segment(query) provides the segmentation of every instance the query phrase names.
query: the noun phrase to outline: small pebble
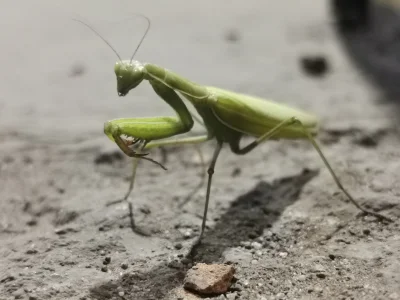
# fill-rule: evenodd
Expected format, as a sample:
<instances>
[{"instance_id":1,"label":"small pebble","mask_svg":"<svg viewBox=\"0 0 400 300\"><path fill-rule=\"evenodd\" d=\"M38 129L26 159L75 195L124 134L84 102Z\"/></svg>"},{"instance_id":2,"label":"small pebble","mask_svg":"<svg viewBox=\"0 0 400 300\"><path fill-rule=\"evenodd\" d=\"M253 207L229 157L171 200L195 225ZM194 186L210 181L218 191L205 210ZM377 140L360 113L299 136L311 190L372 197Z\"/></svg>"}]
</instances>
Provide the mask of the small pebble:
<instances>
[{"instance_id":1,"label":"small pebble","mask_svg":"<svg viewBox=\"0 0 400 300\"><path fill-rule=\"evenodd\" d=\"M325 271L325 268L320 264L316 264L311 271L312 272L316 273L320 273Z\"/></svg>"},{"instance_id":2,"label":"small pebble","mask_svg":"<svg viewBox=\"0 0 400 300\"><path fill-rule=\"evenodd\" d=\"M322 293L323 291L323 289L322 288L317 286L317 287L314 288L314 291L317 293Z\"/></svg>"},{"instance_id":3,"label":"small pebble","mask_svg":"<svg viewBox=\"0 0 400 300\"><path fill-rule=\"evenodd\" d=\"M105 264L109 264L111 261L111 257L105 257L104 262Z\"/></svg>"},{"instance_id":4,"label":"small pebble","mask_svg":"<svg viewBox=\"0 0 400 300\"><path fill-rule=\"evenodd\" d=\"M226 298L229 300L235 300L237 298L238 294L237 292L233 292L233 293L226 294Z\"/></svg>"},{"instance_id":5,"label":"small pebble","mask_svg":"<svg viewBox=\"0 0 400 300\"><path fill-rule=\"evenodd\" d=\"M244 287L248 287L249 286L249 282L250 281L246 280L245 281L244 280L242 284L243 286Z\"/></svg>"},{"instance_id":6,"label":"small pebble","mask_svg":"<svg viewBox=\"0 0 400 300\"><path fill-rule=\"evenodd\" d=\"M370 222L372 223L377 221L377 217L375 216L370 215L366 215L364 218L365 221Z\"/></svg>"},{"instance_id":7,"label":"small pebble","mask_svg":"<svg viewBox=\"0 0 400 300\"><path fill-rule=\"evenodd\" d=\"M255 265L258 264L258 260L255 260L255 259L251 261L251 264Z\"/></svg>"},{"instance_id":8,"label":"small pebble","mask_svg":"<svg viewBox=\"0 0 400 300\"><path fill-rule=\"evenodd\" d=\"M251 245L253 249L258 250L262 249L262 247L263 247L261 243L256 242L252 242Z\"/></svg>"},{"instance_id":9,"label":"small pebble","mask_svg":"<svg viewBox=\"0 0 400 300\"><path fill-rule=\"evenodd\" d=\"M279 282L274 278L271 278L270 282L269 283L273 286L275 287L278 286Z\"/></svg>"},{"instance_id":10,"label":"small pebble","mask_svg":"<svg viewBox=\"0 0 400 300\"><path fill-rule=\"evenodd\" d=\"M148 215L151 214L151 211L149 207L147 206L142 206L141 208L140 206L140 211L144 214Z\"/></svg>"},{"instance_id":11,"label":"small pebble","mask_svg":"<svg viewBox=\"0 0 400 300\"><path fill-rule=\"evenodd\" d=\"M37 220L35 219L31 219L25 223L29 226L33 226L37 225Z\"/></svg>"},{"instance_id":12,"label":"small pebble","mask_svg":"<svg viewBox=\"0 0 400 300\"><path fill-rule=\"evenodd\" d=\"M24 297L24 291L21 289L19 289L13 292L14 298L15 299L23 299Z\"/></svg>"},{"instance_id":13,"label":"small pebble","mask_svg":"<svg viewBox=\"0 0 400 300\"><path fill-rule=\"evenodd\" d=\"M190 239L192 237L193 233L191 230L186 230L188 231L185 231L183 235L185 239Z\"/></svg>"},{"instance_id":14,"label":"small pebble","mask_svg":"<svg viewBox=\"0 0 400 300\"><path fill-rule=\"evenodd\" d=\"M121 297L123 297L125 295L124 291L121 291L117 294Z\"/></svg>"},{"instance_id":15,"label":"small pebble","mask_svg":"<svg viewBox=\"0 0 400 300\"><path fill-rule=\"evenodd\" d=\"M247 241L244 241L240 242L240 245L245 248L247 249L251 249L251 243Z\"/></svg>"},{"instance_id":16,"label":"small pebble","mask_svg":"<svg viewBox=\"0 0 400 300\"><path fill-rule=\"evenodd\" d=\"M39 252L35 249L30 249L26 251L26 254L36 254Z\"/></svg>"},{"instance_id":17,"label":"small pebble","mask_svg":"<svg viewBox=\"0 0 400 300\"><path fill-rule=\"evenodd\" d=\"M315 77L324 75L328 70L329 69L329 65L327 59L323 56L318 55L314 56L306 56L301 58L300 61L301 66L304 72L307 74Z\"/></svg>"},{"instance_id":18,"label":"small pebble","mask_svg":"<svg viewBox=\"0 0 400 300\"><path fill-rule=\"evenodd\" d=\"M126 270L128 268L128 264L124 263L122 263L121 266L122 269Z\"/></svg>"},{"instance_id":19,"label":"small pebble","mask_svg":"<svg viewBox=\"0 0 400 300\"><path fill-rule=\"evenodd\" d=\"M108 268L105 266L101 268L101 271L104 272L108 272Z\"/></svg>"},{"instance_id":20,"label":"small pebble","mask_svg":"<svg viewBox=\"0 0 400 300\"><path fill-rule=\"evenodd\" d=\"M171 268L177 269L181 269L183 266L183 265L177 258L173 257L174 258L170 258L168 263L167 266Z\"/></svg>"},{"instance_id":21,"label":"small pebble","mask_svg":"<svg viewBox=\"0 0 400 300\"><path fill-rule=\"evenodd\" d=\"M265 237L267 238L271 238L273 236L273 232L269 231L266 231L264 234Z\"/></svg>"},{"instance_id":22,"label":"small pebble","mask_svg":"<svg viewBox=\"0 0 400 300\"><path fill-rule=\"evenodd\" d=\"M249 231L248 236L250 239L254 239L258 237L259 235L255 232L250 232Z\"/></svg>"},{"instance_id":23,"label":"small pebble","mask_svg":"<svg viewBox=\"0 0 400 300\"><path fill-rule=\"evenodd\" d=\"M117 289L118 293L119 292L124 290L122 286L118 286Z\"/></svg>"},{"instance_id":24,"label":"small pebble","mask_svg":"<svg viewBox=\"0 0 400 300\"><path fill-rule=\"evenodd\" d=\"M304 275L300 275L296 278L297 280L298 281L304 281L308 278Z\"/></svg>"},{"instance_id":25,"label":"small pebble","mask_svg":"<svg viewBox=\"0 0 400 300\"><path fill-rule=\"evenodd\" d=\"M198 263L187 272L184 283L184 289L191 290L203 295L212 294L225 294L231 285L233 277L235 270L232 265L216 264L210 264Z\"/></svg>"},{"instance_id":26,"label":"small pebble","mask_svg":"<svg viewBox=\"0 0 400 300\"><path fill-rule=\"evenodd\" d=\"M67 232L67 230L63 228L58 228L60 229L55 229L55 234L62 235L66 234Z\"/></svg>"},{"instance_id":27,"label":"small pebble","mask_svg":"<svg viewBox=\"0 0 400 300\"><path fill-rule=\"evenodd\" d=\"M191 260L190 259L185 257L185 259L184 257L181 261L182 264L187 265L191 263Z\"/></svg>"},{"instance_id":28,"label":"small pebble","mask_svg":"<svg viewBox=\"0 0 400 300\"><path fill-rule=\"evenodd\" d=\"M288 256L288 253L286 252L279 252L279 256L283 258L284 258Z\"/></svg>"},{"instance_id":29,"label":"small pebble","mask_svg":"<svg viewBox=\"0 0 400 300\"><path fill-rule=\"evenodd\" d=\"M177 243L174 245L175 249L179 250L183 248L183 247L182 243Z\"/></svg>"}]
</instances>

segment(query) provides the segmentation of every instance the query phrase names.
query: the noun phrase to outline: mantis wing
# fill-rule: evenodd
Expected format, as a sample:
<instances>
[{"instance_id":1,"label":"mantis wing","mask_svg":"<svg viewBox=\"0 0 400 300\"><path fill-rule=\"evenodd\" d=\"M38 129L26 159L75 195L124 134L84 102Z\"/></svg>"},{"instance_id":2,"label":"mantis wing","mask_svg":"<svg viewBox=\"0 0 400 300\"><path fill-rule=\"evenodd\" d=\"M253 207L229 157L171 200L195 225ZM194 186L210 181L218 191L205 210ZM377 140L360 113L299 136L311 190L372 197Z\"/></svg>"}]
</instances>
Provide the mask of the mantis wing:
<instances>
[{"instance_id":1,"label":"mantis wing","mask_svg":"<svg viewBox=\"0 0 400 300\"><path fill-rule=\"evenodd\" d=\"M318 120L315 116L294 108L272 102L259 98L231 92L225 90L212 87L207 87L210 92L216 99L213 106L214 113L219 120L227 126L236 130L255 137L260 136L281 122L290 118L295 117L301 121L302 123L313 135L317 133ZM282 129L275 138L304 138L304 132L296 125L292 125Z\"/></svg>"}]
</instances>

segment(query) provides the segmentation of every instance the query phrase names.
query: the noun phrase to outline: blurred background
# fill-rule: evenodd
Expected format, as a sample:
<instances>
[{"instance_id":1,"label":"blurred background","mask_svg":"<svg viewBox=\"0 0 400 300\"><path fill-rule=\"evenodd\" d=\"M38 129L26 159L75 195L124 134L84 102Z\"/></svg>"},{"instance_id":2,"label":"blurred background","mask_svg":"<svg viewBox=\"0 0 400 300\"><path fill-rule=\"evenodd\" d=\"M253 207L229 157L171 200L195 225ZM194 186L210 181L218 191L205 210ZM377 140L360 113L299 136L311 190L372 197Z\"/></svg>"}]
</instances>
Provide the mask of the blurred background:
<instances>
[{"instance_id":1,"label":"blurred background","mask_svg":"<svg viewBox=\"0 0 400 300\"><path fill-rule=\"evenodd\" d=\"M57 2L44 0L35 2L25 1L2 1L0 37L3 45L0 75L0 131L4 134L11 131L50 137L62 136L81 137L102 133L103 122L112 118L171 114L171 110L157 98L145 82L125 98L117 98L113 66L117 58L103 42L86 28L71 18L77 18L89 23L110 41L123 58L130 57L146 27L145 21L131 14L139 12L151 18L151 29L135 59L160 65L197 82L255 95L296 106L320 115L324 123L337 122L357 122L356 118L391 118L391 109L384 106L365 110L363 116L354 116L353 112L367 100L379 101L383 98L397 98L398 46L398 23L396 2L370 1L368 29L335 31L336 24L345 22L366 25L365 1L320 1L304 0L298 6L289 1L232 1L228 4L212 1L119 1L107 2L75 1ZM303 75L301 61L304 56L319 57L323 55L331 73L318 79ZM370 83L375 84L380 90L370 89Z\"/></svg>"}]
</instances>

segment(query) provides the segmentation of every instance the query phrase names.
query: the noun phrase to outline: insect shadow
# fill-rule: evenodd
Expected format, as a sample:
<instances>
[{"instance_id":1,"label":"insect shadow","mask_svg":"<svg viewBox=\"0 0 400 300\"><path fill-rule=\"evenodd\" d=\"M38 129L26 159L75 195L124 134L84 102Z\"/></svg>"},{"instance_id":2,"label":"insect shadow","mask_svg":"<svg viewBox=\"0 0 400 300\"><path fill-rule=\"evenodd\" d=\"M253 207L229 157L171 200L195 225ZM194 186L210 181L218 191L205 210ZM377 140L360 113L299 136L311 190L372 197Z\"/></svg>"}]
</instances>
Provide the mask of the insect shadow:
<instances>
[{"instance_id":1,"label":"insect shadow","mask_svg":"<svg viewBox=\"0 0 400 300\"><path fill-rule=\"evenodd\" d=\"M240 242L249 240L249 233L253 239L262 235L264 229L271 227L277 220L286 208L297 200L305 184L317 175L319 171L311 170L305 170L297 175L278 179L271 184L264 181L259 182L248 192L240 196L232 203L230 207L220 218L213 229L207 231L201 244L191 251L188 256L195 262L215 263L220 261L223 253L227 248L239 246ZM90 289L88 297L100 300L110 299L118 294L117 289L122 287L125 293L125 299L140 299L144 300L157 299L162 299L174 289L182 284L187 268L175 269L167 266L166 262L155 267L148 272L138 273L126 273L118 281L110 281L97 285ZM137 291L131 288L136 287Z\"/></svg>"},{"instance_id":2,"label":"insect shadow","mask_svg":"<svg viewBox=\"0 0 400 300\"><path fill-rule=\"evenodd\" d=\"M400 106L400 8L396 9L393 4L384 4L385 1L355 1L331 0L331 7L333 16L335 20L335 28L340 41L348 55L369 81L380 90L382 91L384 96L383 101L397 102ZM358 8L354 3L359 3Z\"/></svg>"}]
</instances>

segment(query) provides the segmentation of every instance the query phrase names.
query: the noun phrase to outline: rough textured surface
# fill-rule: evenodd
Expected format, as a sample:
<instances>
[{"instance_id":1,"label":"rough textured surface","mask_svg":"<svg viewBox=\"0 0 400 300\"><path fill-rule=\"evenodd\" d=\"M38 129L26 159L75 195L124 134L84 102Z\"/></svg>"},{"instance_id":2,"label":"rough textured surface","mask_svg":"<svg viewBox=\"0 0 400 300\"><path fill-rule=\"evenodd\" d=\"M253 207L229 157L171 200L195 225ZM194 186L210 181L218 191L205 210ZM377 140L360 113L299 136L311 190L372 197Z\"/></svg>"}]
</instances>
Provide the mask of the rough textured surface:
<instances>
[{"instance_id":1,"label":"rough textured surface","mask_svg":"<svg viewBox=\"0 0 400 300\"><path fill-rule=\"evenodd\" d=\"M237 280L226 296L230 299L398 299L400 295L400 254L399 219L400 173L399 104L399 18L392 10L381 7L374 12L375 23L373 30L341 38L334 32L326 1L304 0L298 5L291 0L227 1L65 1L56 7L50 0L34 1L2 1L0 10L2 51L0 78L0 299L139 299L177 299L187 270L197 262L235 264ZM139 235L130 231L127 206L123 203L107 207L108 202L122 197L127 189L130 163L103 134L103 121L119 117L175 115L145 82L123 99L117 97L113 69L116 57L100 40L85 28L69 20L77 13L96 26L115 46L124 58L130 56L144 29L144 21L136 18L110 26L107 21L120 21L134 12L142 12L152 19L152 29L135 58L163 65L194 81L272 99L317 113L322 119L320 142L325 154L346 186L361 203L395 219L394 224L384 225L369 217L362 217L338 190L328 172L309 143L302 141L279 141L266 143L245 156L235 156L225 147L216 167L204 243L188 256L192 245L198 235L206 189L201 189L183 209L179 204L200 180L198 158L194 147L168 148L165 154L167 172L150 163L141 163L134 192L131 197L136 222L149 236ZM329 72L319 78L304 76L299 60L301 56L323 54L330 64ZM215 145L208 143L201 147L208 161ZM152 150L151 157L162 160L162 152Z\"/></svg>"},{"instance_id":2,"label":"rough textured surface","mask_svg":"<svg viewBox=\"0 0 400 300\"><path fill-rule=\"evenodd\" d=\"M199 263L188 270L184 282L184 287L188 290L194 291L200 294L221 294L226 293L231 285L234 273L234 267L229 265L215 264L209 264Z\"/></svg>"}]
</instances>

